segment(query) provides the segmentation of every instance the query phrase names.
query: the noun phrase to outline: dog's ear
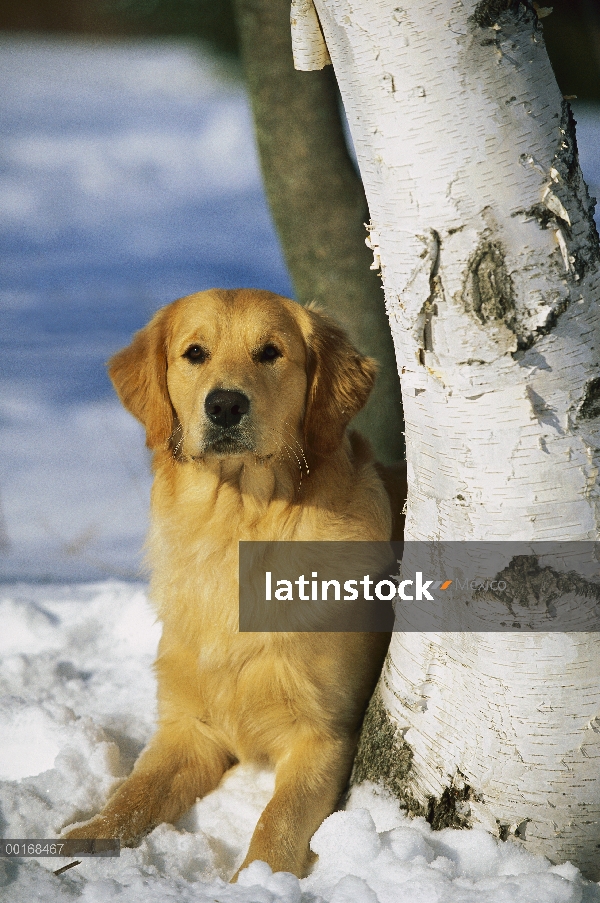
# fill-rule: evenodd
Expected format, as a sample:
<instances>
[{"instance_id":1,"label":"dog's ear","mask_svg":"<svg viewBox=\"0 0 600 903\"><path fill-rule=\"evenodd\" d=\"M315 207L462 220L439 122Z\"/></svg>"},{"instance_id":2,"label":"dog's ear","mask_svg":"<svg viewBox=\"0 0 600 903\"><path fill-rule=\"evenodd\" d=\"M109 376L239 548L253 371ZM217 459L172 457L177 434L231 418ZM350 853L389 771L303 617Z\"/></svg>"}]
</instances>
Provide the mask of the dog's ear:
<instances>
[{"instance_id":1,"label":"dog's ear","mask_svg":"<svg viewBox=\"0 0 600 903\"><path fill-rule=\"evenodd\" d=\"M172 433L174 422L174 413L167 389L167 316L163 309L157 313L146 327L136 333L131 344L114 355L108 363L109 376L123 405L142 423L146 430L146 444L151 450L166 444Z\"/></svg>"},{"instance_id":2,"label":"dog's ear","mask_svg":"<svg viewBox=\"0 0 600 903\"><path fill-rule=\"evenodd\" d=\"M305 310L310 319L309 333L304 335L308 351L308 382L304 426L304 437L307 450L318 456L327 456L336 450L341 443L348 423L364 406L373 387L377 371L377 364L373 359L362 355L350 342L343 330L330 318L313 310Z\"/></svg>"}]
</instances>

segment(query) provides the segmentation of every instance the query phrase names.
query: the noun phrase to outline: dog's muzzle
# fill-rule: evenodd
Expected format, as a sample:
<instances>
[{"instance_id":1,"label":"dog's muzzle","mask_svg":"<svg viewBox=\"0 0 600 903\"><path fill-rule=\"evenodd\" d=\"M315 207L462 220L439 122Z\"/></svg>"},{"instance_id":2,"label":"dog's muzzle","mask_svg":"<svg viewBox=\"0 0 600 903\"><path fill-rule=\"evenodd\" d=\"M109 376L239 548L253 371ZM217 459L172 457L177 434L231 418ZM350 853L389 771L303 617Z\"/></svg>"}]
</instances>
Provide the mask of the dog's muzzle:
<instances>
[{"instance_id":1,"label":"dog's muzzle","mask_svg":"<svg viewBox=\"0 0 600 903\"><path fill-rule=\"evenodd\" d=\"M244 393L234 390L218 389L212 391L207 395L204 407L210 426L207 432L205 443L206 450L219 454L232 454L254 450L254 443L251 437L248 423L250 407L250 400Z\"/></svg>"}]
</instances>

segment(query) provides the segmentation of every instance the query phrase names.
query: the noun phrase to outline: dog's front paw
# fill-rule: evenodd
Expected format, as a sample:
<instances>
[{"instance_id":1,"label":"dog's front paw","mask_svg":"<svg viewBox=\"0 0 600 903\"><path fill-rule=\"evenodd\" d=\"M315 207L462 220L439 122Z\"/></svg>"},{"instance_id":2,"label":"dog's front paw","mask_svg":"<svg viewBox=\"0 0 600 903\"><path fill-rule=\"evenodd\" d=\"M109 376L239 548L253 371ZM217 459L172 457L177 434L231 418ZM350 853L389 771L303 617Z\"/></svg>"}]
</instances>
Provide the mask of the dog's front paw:
<instances>
[{"instance_id":1,"label":"dog's front paw","mask_svg":"<svg viewBox=\"0 0 600 903\"><path fill-rule=\"evenodd\" d=\"M120 836L114 833L114 828L106 817L98 815L88 821L73 828L61 835L62 838L70 840L79 839L112 839Z\"/></svg>"},{"instance_id":2,"label":"dog's front paw","mask_svg":"<svg viewBox=\"0 0 600 903\"><path fill-rule=\"evenodd\" d=\"M61 836L61 839L78 840L120 839L121 846L136 846L148 830L140 835L133 834L129 826L112 817L99 814L88 821L69 830Z\"/></svg>"}]
</instances>

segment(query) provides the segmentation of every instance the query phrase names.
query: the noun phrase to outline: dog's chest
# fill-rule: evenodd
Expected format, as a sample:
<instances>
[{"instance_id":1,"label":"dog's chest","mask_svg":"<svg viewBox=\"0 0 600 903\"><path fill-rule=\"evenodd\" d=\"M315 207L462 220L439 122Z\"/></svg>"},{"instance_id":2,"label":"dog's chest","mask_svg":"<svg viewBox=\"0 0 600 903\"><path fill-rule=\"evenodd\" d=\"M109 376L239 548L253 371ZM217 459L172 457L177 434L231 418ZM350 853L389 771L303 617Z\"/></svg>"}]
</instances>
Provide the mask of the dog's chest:
<instances>
[{"instance_id":1,"label":"dog's chest","mask_svg":"<svg viewBox=\"0 0 600 903\"><path fill-rule=\"evenodd\" d=\"M255 761L278 760L296 733L321 725L326 732L331 716L331 698L322 683L315 679L314 663L297 643L278 644L275 648L268 637L262 640L261 635L230 634L207 630L195 638L179 636L178 643L189 642L185 652L174 666L188 669L179 675L179 682L185 687L186 705L190 706L193 714L215 732L238 759Z\"/></svg>"}]
</instances>

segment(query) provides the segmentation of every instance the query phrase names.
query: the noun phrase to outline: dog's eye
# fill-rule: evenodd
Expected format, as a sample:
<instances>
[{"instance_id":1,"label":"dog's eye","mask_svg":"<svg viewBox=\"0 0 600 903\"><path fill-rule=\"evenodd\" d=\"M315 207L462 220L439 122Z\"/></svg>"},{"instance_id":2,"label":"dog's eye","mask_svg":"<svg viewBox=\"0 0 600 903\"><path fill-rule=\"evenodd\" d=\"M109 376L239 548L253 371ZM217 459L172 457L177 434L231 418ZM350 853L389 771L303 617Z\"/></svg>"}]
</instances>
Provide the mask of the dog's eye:
<instances>
[{"instance_id":1,"label":"dog's eye","mask_svg":"<svg viewBox=\"0 0 600 903\"><path fill-rule=\"evenodd\" d=\"M202 363L208 358L208 352L198 344L192 344L187 349L183 355L183 357L194 363Z\"/></svg>"},{"instance_id":2,"label":"dog's eye","mask_svg":"<svg viewBox=\"0 0 600 903\"><path fill-rule=\"evenodd\" d=\"M282 356L282 352L273 344L269 343L270 344L265 345L258 355L258 359L261 363L274 361L277 358Z\"/></svg>"}]
</instances>

